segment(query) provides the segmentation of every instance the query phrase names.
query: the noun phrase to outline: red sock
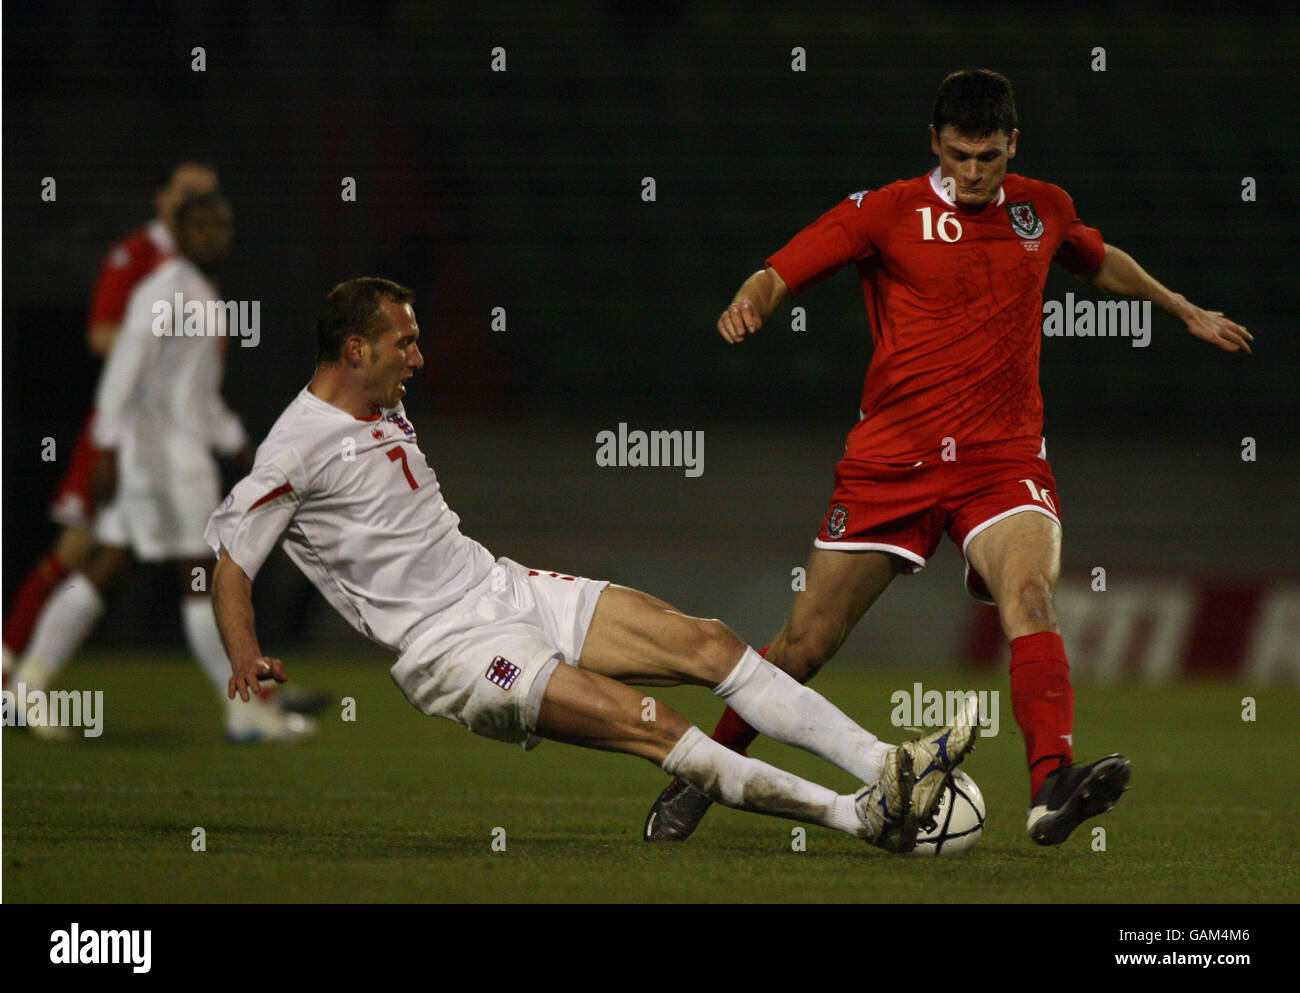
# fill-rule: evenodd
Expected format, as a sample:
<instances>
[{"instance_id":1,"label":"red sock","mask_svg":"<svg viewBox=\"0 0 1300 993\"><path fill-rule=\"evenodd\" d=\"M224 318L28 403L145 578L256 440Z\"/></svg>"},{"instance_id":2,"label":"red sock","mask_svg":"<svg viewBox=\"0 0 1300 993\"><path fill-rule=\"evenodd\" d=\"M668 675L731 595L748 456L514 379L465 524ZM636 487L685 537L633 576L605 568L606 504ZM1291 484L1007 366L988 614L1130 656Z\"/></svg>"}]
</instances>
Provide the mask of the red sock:
<instances>
[{"instance_id":1,"label":"red sock","mask_svg":"<svg viewBox=\"0 0 1300 993\"><path fill-rule=\"evenodd\" d=\"M3 644L18 656L25 651L36 622L46 601L54 587L68 576L68 569L52 552L31 570L24 579L17 592L12 609L5 621L3 629Z\"/></svg>"},{"instance_id":2,"label":"red sock","mask_svg":"<svg viewBox=\"0 0 1300 993\"><path fill-rule=\"evenodd\" d=\"M743 755L747 754L747 749L760 734L750 726L731 708L727 707L711 735L712 739L730 749ZM765 658L770 647L770 644L759 650L759 654Z\"/></svg>"},{"instance_id":3,"label":"red sock","mask_svg":"<svg viewBox=\"0 0 1300 993\"><path fill-rule=\"evenodd\" d=\"M1073 694L1069 679L1069 668L1063 641L1058 633L1042 632L1017 638L1011 641L1010 688L1014 716L1024 736L1030 775L1030 796L1031 802L1046 777L1057 768L1072 763Z\"/></svg>"}]
</instances>

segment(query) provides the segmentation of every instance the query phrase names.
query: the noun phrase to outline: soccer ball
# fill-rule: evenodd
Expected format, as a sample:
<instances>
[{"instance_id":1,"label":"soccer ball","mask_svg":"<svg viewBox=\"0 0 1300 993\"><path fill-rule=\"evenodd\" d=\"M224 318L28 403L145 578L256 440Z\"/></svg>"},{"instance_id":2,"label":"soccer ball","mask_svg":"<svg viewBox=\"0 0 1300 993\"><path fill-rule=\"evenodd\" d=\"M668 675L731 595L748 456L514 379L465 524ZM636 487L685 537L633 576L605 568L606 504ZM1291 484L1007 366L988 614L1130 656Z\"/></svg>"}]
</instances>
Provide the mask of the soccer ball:
<instances>
[{"instance_id":1,"label":"soccer ball","mask_svg":"<svg viewBox=\"0 0 1300 993\"><path fill-rule=\"evenodd\" d=\"M919 855L944 856L958 854L972 848L982 835L986 812L982 794L972 778L960 770L955 770L949 782L945 783L931 820L922 825L913 853Z\"/></svg>"}]
</instances>

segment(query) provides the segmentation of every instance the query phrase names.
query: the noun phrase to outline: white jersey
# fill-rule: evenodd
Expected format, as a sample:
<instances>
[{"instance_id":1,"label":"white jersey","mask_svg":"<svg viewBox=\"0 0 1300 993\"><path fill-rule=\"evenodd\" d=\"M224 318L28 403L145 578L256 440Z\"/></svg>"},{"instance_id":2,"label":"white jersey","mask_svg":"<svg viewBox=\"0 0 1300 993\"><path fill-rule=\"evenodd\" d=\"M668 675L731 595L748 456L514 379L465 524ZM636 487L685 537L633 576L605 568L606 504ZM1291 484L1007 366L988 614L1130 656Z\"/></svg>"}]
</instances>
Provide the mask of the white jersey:
<instances>
[{"instance_id":1,"label":"white jersey","mask_svg":"<svg viewBox=\"0 0 1300 993\"><path fill-rule=\"evenodd\" d=\"M215 471L211 449L230 456L247 443L240 419L225 406L220 393L225 338L220 327L200 326L200 334L185 334L184 315L175 313L176 298L203 303L220 300L215 287L196 266L181 256L163 263L133 290L121 328L97 389L93 440L98 448L119 450L119 480L124 492L159 491L183 484L189 476ZM224 318L223 308L214 308L219 324Z\"/></svg>"},{"instance_id":2,"label":"white jersey","mask_svg":"<svg viewBox=\"0 0 1300 993\"><path fill-rule=\"evenodd\" d=\"M204 538L218 555L222 547L251 579L278 542L332 606L361 633L399 654L418 636L450 621L468 592L483 584L494 567L493 557L483 546L460 533L458 516L448 507L400 403L363 421L303 389L280 417L257 452L253 472L237 484L208 522Z\"/></svg>"}]
</instances>

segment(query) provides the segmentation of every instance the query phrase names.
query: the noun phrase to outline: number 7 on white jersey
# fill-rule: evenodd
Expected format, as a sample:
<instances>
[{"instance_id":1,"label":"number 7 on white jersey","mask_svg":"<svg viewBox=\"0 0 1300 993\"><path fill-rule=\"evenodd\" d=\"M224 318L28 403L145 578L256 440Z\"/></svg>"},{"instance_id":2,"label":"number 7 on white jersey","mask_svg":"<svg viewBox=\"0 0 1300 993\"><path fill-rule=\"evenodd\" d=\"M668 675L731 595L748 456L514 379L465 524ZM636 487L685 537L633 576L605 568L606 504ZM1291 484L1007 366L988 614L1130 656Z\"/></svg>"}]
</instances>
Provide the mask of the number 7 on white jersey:
<instances>
[{"instance_id":1,"label":"number 7 on white jersey","mask_svg":"<svg viewBox=\"0 0 1300 993\"><path fill-rule=\"evenodd\" d=\"M393 462L401 462L402 470L412 491L420 487L410 470L406 453L402 445L400 443L388 449L386 453L388 459Z\"/></svg>"}]
</instances>

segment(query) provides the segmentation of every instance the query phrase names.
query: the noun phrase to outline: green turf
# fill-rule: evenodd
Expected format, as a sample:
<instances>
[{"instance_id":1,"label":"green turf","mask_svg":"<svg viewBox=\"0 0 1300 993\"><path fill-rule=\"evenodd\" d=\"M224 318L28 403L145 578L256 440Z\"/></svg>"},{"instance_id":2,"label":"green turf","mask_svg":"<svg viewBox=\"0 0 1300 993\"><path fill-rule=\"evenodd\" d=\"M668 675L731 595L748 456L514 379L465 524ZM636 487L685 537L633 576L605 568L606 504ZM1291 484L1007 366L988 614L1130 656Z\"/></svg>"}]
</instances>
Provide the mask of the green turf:
<instances>
[{"instance_id":1,"label":"green turf","mask_svg":"<svg viewBox=\"0 0 1300 993\"><path fill-rule=\"evenodd\" d=\"M1106 828L1105 851L1095 851L1084 828L1058 849L1039 849L1024 834L1025 779L1021 742L1001 679L921 672L926 687L1002 689L1001 733L983 741L964 768L979 782L989 806L988 829L975 851L949 860L889 856L827 829L808 827L805 852L792 851L792 822L716 808L689 843L650 846L638 837L647 806L667 779L645 761L547 743L532 753L475 737L455 724L418 715L391 682L381 658L290 664L291 677L356 699L356 722L346 724L332 707L318 740L298 746L231 747L220 740L219 713L194 665L175 658L90 656L72 667L63 686L105 690L105 729L101 738L52 745L10 728L3 735L3 899L7 901L754 901L1264 902L1300 900L1294 857L1300 836L1289 750L1300 716L1300 691L1201 683L1162 687L1078 687L1076 739L1081 759L1120 749L1134 760L1133 787L1118 809L1092 823ZM863 725L903 736L890 726L889 693L910 686L916 674L866 672L830 666L815 685ZM753 754L847 792L848 777L815 758L763 741ZM720 707L703 689L676 689L661 695L690 718L711 728ZM1248 693L1257 699L1258 720L1243 722L1241 700ZM190 850L195 826L206 831L206 853ZM506 851L492 851L495 828L504 828Z\"/></svg>"}]
</instances>

